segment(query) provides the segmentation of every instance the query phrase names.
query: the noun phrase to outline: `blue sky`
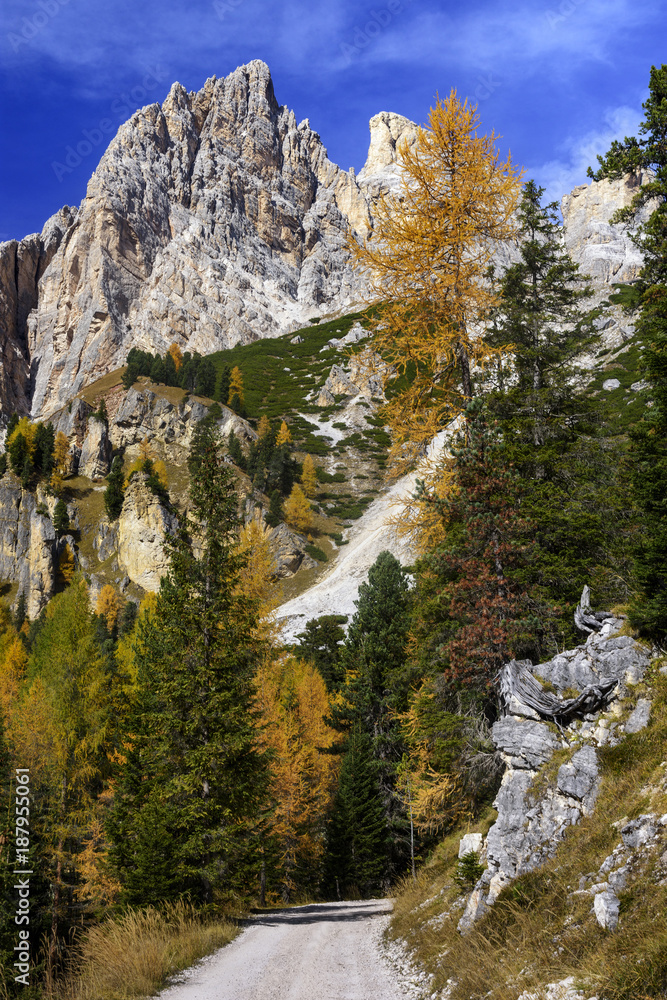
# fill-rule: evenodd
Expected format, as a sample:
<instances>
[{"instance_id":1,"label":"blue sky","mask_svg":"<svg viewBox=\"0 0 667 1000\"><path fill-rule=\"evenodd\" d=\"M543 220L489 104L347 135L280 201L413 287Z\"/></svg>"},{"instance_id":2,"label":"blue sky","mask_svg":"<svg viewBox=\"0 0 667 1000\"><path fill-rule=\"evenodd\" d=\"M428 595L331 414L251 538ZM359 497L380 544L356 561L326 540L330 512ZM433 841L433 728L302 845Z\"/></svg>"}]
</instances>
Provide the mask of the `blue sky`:
<instances>
[{"instance_id":1,"label":"blue sky","mask_svg":"<svg viewBox=\"0 0 667 1000\"><path fill-rule=\"evenodd\" d=\"M545 0L541 2L385 0L355 3L344 0L162 0L3 0L0 24L0 136L0 239L19 238L42 227L43 222L63 204L78 204L85 194L87 181L116 129L138 106L163 100L173 80L198 90L208 76L222 76L253 58L263 58L271 68L277 98L319 132L333 161L360 169L367 154L369 117L382 110L397 112L424 123L436 93L445 94L452 88L479 104L482 129L503 135L501 143L555 199L585 179L586 166L616 137L637 132L651 64L666 60L667 3L656 0ZM66 161L68 149L82 143L87 155Z\"/></svg>"}]
</instances>

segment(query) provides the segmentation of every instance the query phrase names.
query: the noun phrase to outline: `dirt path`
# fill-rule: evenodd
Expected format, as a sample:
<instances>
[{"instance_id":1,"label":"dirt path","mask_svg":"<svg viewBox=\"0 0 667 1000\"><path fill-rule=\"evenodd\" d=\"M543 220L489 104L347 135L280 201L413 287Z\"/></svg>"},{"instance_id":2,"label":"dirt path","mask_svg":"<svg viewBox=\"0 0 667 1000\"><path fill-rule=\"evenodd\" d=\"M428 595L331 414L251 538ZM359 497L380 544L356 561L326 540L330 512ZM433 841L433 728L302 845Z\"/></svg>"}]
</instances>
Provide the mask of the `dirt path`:
<instances>
[{"instance_id":1,"label":"dirt path","mask_svg":"<svg viewBox=\"0 0 667 1000\"><path fill-rule=\"evenodd\" d=\"M187 972L184 981L162 992L159 1000L400 1000L416 994L407 986L399 983L399 977L380 952L380 938L389 918L391 903L385 900L319 904L277 911L254 917L236 940Z\"/></svg>"}]
</instances>

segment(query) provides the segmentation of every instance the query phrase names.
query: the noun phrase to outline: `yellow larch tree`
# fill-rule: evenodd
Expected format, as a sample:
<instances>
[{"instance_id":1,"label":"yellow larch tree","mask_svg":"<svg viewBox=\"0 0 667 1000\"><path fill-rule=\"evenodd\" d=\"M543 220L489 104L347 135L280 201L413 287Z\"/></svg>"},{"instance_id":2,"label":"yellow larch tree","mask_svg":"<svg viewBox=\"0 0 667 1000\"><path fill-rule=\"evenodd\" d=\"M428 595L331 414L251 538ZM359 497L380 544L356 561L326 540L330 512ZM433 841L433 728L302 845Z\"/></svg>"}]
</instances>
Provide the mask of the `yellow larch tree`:
<instances>
[{"instance_id":1,"label":"yellow larch tree","mask_svg":"<svg viewBox=\"0 0 667 1000\"><path fill-rule=\"evenodd\" d=\"M309 502L300 485L295 483L289 496L284 504L284 513L287 524L299 531L306 532L312 527L313 519Z\"/></svg>"},{"instance_id":2,"label":"yellow larch tree","mask_svg":"<svg viewBox=\"0 0 667 1000\"><path fill-rule=\"evenodd\" d=\"M317 491L318 483L314 461L310 454L306 454L304 458L302 469L301 484L306 497L312 498Z\"/></svg>"},{"instance_id":3,"label":"yellow larch tree","mask_svg":"<svg viewBox=\"0 0 667 1000\"><path fill-rule=\"evenodd\" d=\"M245 403L243 378L242 373L238 366L234 366L230 374L229 392L227 401L227 405L232 407L232 409L240 410L244 407ZM238 404L235 404L235 397L238 397Z\"/></svg>"},{"instance_id":4,"label":"yellow larch tree","mask_svg":"<svg viewBox=\"0 0 667 1000\"><path fill-rule=\"evenodd\" d=\"M54 466L50 481L51 488L56 495L61 494L63 487L63 481L69 470L69 442L67 437L61 430L56 433L54 444Z\"/></svg>"},{"instance_id":5,"label":"yellow larch tree","mask_svg":"<svg viewBox=\"0 0 667 1000\"><path fill-rule=\"evenodd\" d=\"M276 447L280 447L283 445L292 443L292 436L287 424L283 419L276 440Z\"/></svg>"},{"instance_id":6,"label":"yellow larch tree","mask_svg":"<svg viewBox=\"0 0 667 1000\"><path fill-rule=\"evenodd\" d=\"M496 301L487 274L497 248L518 233L515 212L521 188L521 175L509 158L501 160L496 135L478 135L479 117L476 107L460 101L454 91L444 100L438 98L427 125L418 129L414 143L399 143L398 162L403 174L401 190L386 195L378 205L374 229L365 241L349 240L354 259L372 278L372 297L378 304L373 324L375 348L407 385L391 399L385 414L394 431L394 456L401 454L411 459L466 406L473 393L473 372L490 360L490 349L476 336Z\"/></svg>"},{"instance_id":7,"label":"yellow larch tree","mask_svg":"<svg viewBox=\"0 0 667 1000\"><path fill-rule=\"evenodd\" d=\"M180 348L176 342L173 342L168 349L167 353L172 357L177 373L183 365L183 356Z\"/></svg>"},{"instance_id":8,"label":"yellow larch tree","mask_svg":"<svg viewBox=\"0 0 667 1000\"><path fill-rule=\"evenodd\" d=\"M320 752L332 746L336 735L324 722L331 705L322 676L312 664L287 656L266 657L259 668L256 679L257 706L262 724L260 731L264 747L271 751L271 793L276 805L271 822L278 845L279 882L283 901L288 902L299 892L312 892L317 883L318 863L324 848L324 826L334 792L338 763L337 756Z\"/></svg>"},{"instance_id":9,"label":"yellow larch tree","mask_svg":"<svg viewBox=\"0 0 667 1000\"><path fill-rule=\"evenodd\" d=\"M271 424L266 414L263 414L258 424L257 429L258 438L261 439L271 432Z\"/></svg>"},{"instance_id":10,"label":"yellow larch tree","mask_svg":"<svg viewBox=\"0 0 667 1000\"><path fill-rule=\"evenodd\" d=\"M105 584L101 589L96 602L95 612L104 618L107 626L110 632L114 627L125 602L110 584Z\"/></svg>"},{"instance_id":11,"label":"yellow larch tree","mask_svg":"<svg viewBox=\"0 0 667 1000\"><path fill-rule=\"evenodd\" d=\"M244 564L239 573L239 592L259 601L259 614L260 634L265 638L270 638L275 629L273 612L280 602L281 596L281 588L274 578L275 566L275 558L271 546L268 528L259 517L254 517L242 527L239 534L239 551L244 557Z\"/></svg>"}]
</instances>

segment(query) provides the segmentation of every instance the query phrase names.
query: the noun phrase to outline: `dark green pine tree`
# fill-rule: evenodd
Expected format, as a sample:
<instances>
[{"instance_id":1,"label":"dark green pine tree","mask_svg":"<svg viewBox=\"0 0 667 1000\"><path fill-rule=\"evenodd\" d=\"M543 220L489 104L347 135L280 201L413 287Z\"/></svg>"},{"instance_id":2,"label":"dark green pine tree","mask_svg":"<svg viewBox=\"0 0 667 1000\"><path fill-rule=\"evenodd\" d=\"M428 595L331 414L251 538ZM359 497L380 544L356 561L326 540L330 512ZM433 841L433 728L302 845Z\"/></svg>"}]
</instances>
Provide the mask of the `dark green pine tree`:
<instances>
[{"instance_id":1,"label":"dark green pine tree","mask_svg":"<svg viewBox=\"0 0 667 1000\"><path fill-rule=\"evenodd\" d=\"M104 500L105 508L108 518L112 521L118 518L122 509L124 494L124 478L122 466L122 460L120 456L116 456L113 460L111 470L107 478L108 485L104 493Z\"/></svg>"},{"instance_id":2,"label":"dark green pine tree","mask_svg":"<svg viewBox=\"0 0 667 1000\"><path fill-rule=\"evenodd\" d=\"M390 552L381 552L369 572L368 581L360 586L356 612L350 624L347 638L342 648L340 666L346 673L346 682L340 689L342 698L332 706L329 724L342 735L336 750L347 754L352 733L362 734L369 738L387 827L391 836L391 849L383 854L386 877L394 876L406 864L408 847L405 811L396 790L396 771L405 750L404 738L395 713L406 710L411 677L406 666L406 647L410 621L411 598L408 573Z\"/></svg>"},{"instance_id":3,"label":"dark green pine tree","mask_svg":"<svg viewBox=\"0 0 667 1000\"><path fill-rule=\"evenodd\" d=\"M167 386L180 386L180 379L173 356L168 351L164 358L164 381Z\"/></svg>"},{"instance_id":4,"label":"dark green pine tree","mask_svg":"<svg viewBox=\"0 0 667 1000\"><path fill-rule=\"evenodd\" d=\"M34 459L35 469L43 478L49 478L53 470L53 466L54 462L53 458L54 454L55 432L52 423L44 424L40 422L37 426L34 441Z\"/></svg>"},{"instance_id":5,"label":"dark green pine tree","mask_svg":"<svg viewBox=\"0 0 667 1000\"><path fill-rule=\"evenodd\" d=\"M142 619L136 652L139 666L139 695L132 732L137 734L127 766L121 770L110 831L113 842L111 855L129 903L145 903L187 892L203 903L250 885L250 868L257 859L254 833L268 785L267 764L257 747L253 697L253 673L259 651L256 638L257 604L237 591L238 575L243 562L235 550L238 502L232 473L223 461L216 428L204 420L193 443L191 458L190 510L176 536L167 542L171 568L161 583L154 614Z\"/></svg>"},{"instance_id":6,"label":"dark green pine tree","mask_svg":"<svg viewBox=\"0 0 667 1000\"><path fill-rule=\"evenodd\" d=\"M506 461L522 478L522 514L535 525L536 554L533 583L537 584L545 601L561 606L557 642L576 642L569 605L576 604L584 583L592 585L595 599L607 602L625 597L615 589L628 559L628 531L618 532L629 520L628 496L619 478L620 454L610 441L601 447L599 435L603 414L595 402L581 388L582 371L577 358L596 341L595 321L600 311L586 306L591 291L563 246L556 204L541 205L543 190L530 181L525 186L519 214L521 225L520 260L506 270L498 285L500 302L487 337L494 344L514 344L512 354L487 378L487 405L490 423L496 421L504 439ZM553 645L542 653L553 653Z\"/></svg>"},{"instance_id":7,"label":"dark green pine tree","mask_svg":"<svg viewBox=\"0 0 667 1000\"><path fill-rule=\"evenodd\" d=\"M165 380L165 364L163 359L159 356L157 356L151 365L150 376L151 381L157 384L164 384Z\"/></svg>"},{"instance_id":8,"label":"dark green pine tree","mask_svg":"<svg viewBox=\"0 0 667 1000\"><path fill-rule=\"evenodd\" d=\"M9 446L8 450L11 468L17 476L21 476L24 468L25 461L29 456L27 443L22 433L18 433Z\"/></svg>"},{"instance_id":9,"label":"dark green pine tree","mask_svg":"<svg viewBox=\"0 0 667 1000\"><path fill-rule=\"evenodd\" d=\"M55 529L58 536L66 534L69 529L69 517L66 503L61 497L57 502L54 510L53 523Z\"/></svg>"},{"instance_id":10,"label":"dark green pine tree","mask_svg":"<svg viewBox=\"0 0 667 1000\"><path fill-rule=\"evenodd\" d=\"M645 117L639 128L640 137L615 141L605 157L598 157L600 169L588 173L597 180L604 178L617 179L629 173L644 180L628 207L618 212L612 221L631 223L649 203L654 206L649 218L638 228L633 238L643 255L644 261L639 281L625 300L639 308L635 325L637 340L643 344L643 371L649 385L643 419L633 430L631 452L634 495L642 515L643 530L635 551L636 576L640 591L631 608L630 623L649 638L664 646L667 635L667 64L651 68L648 96L644 105Z\"/></svg>"},{"instance_id":11,"label":"dark green pine tree","mask_svg":"<svg viewBox=\"0 0 667 1000\"><path fill-rule=\"evenodd\" d=\"M129 390L137 380L137 379L141 373L138 364L135 362L128 363L125 371L122 377L122 384L124 389Z\"/></svg>"},{"instance_id":12,"label":"dark green pine tree","mask_svg":"<svg viewBox=\"0 0 667 1000\"><path fill-rule=\"evenodd\" d=\"M271 492L269 508L265 516L265 520L270 527L276 527L284 518L284 512L280 490L276 489ZM237 461L235 464L239 464Z\"/></svg>"},{"instance_id":13,"label":"dark green pine tree","mask_svg":"<svg viewBox=\"0 0 667 1000\"><path fill-rule=\"evenodd\" d=\"M345 898L356 889L364 898L385 892L389 883L389 834L379 786L378 767L370 737L363 732L355 732L350 735L346 752L342 760L338 786L326 832L323 888L326 895L333 898Z\"/></svg>"},{"instance_id":14,"label":"dark green pine tree","mask_svg":"<svg viewBox=\"0 0 667 1000\"><path fill-rule=\"evenodd\" d=\"M213 398L215 389L216 371L215 367L212 361L209 357L203 357L198 368L195 389L196 394L204 397Z\"/></svg>"},{"instance_id":15,"label":"dark green pine tree","mask_svg":"<svg viewBox=\"0 0 667 1000\"><path fill-rule=\"evenodd\" d=\"M18 597L14 615L14 624L17 631L20 631L27 617L27 604L24 590L21 591Z\"/></svg>"},{"instance_id":16,"label":"dark green pine tree","mask_svg":"<svg viewBox=\"0 0 667 1000\"><path fill-rule=\"evenodd\" d=\"M246 470L247 463L241 447L241 445L233 430L229 432L228 439L228 453L233 463L241 469Z\"/></svg>"},{"instance_id":17,"label":"dark green pine tree","mask_svg":"<svg viewBox=\"0 0 667 1000\"><path fill-rule=\"evenodd\" d=\"M304 632L297 635L299 642L297 650L302 658L312 660L325 681L328 692L339 690L345 671L341 661L342 648L341 644L345 639L345 632L342 626L347 622L347 615L331 614L307 621Z\"/></svg>"},{"instance_id":18,"label":"dark green pine tree","mask_svg":"<svg viewBox=\"0 0 667 1000\"><path fill-rule=\"evenodd\" d=\"M226 406L228 401L229 395L231 368L225 363L221 369L216 381L214 397L217 401Z\"/></svg>"}]
</instances>

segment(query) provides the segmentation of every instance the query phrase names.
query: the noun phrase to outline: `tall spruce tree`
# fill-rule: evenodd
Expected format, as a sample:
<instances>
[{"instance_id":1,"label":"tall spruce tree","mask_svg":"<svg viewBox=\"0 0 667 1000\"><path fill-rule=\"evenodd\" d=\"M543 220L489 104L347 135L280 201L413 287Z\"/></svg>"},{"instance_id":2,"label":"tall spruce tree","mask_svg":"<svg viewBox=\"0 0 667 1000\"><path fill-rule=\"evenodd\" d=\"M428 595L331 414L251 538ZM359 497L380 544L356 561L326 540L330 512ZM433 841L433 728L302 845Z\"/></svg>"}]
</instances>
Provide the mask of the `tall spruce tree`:
<instances>
[{"instance_id":1,"label":"tall spruce tree","mask_svg":"<svg viewBox=\"0 0 667 1000\"><path fill-rule=\"evenodd\" d=\"M267 786L266 763L257 746L253 708L253 670L258 654L256 637L257 611L255 603L239 592L238 579L242 561L236 546L237 501L232 474L223 461L217 431L211 422L202 421L193 443L196 453L190 455L190 510L174 538L167 541L171 569L161 582L154 614L141 619L136 650L140 690L132 731L136 733L126 767L120 770L118 794L110 829L113 842L112 859L123 883L125 899L134 903L154 902L188 892L203 903L244 883L253 830Z\"/></svg>"},{"instance_id":2,"label":"tall spruce tree","mask_svg":"<svg viewBox=\"0 0 667 1000\"><path fill-rule=\"evenodd\" d=\"M346 671L346 681L340 690L341 698L332 705L329 723L341 736L336 749L343 754L343 764L353 748L355 734L368 740L390 843L383 851L384 876L394 876L405 863L407 846L404 808L396 790L396 770L405 748L397 713L405 710L411 677L406 670L406 649L411 598L408 573L391 553L383 551L369 571L368 581L360 586L356 612L352 619L340 656L340 666Z\"/></svg>"},{"instance_id":3,"label":"tall spruce tree","mask_svg":"<svg viewBox=\"0 0 667 1000\"><path fill-rule=\"evenodd\" d=\"M648 100L643 105L645 116L639 127L639 136L613 142L607 154L599 159L599 169L594 173L589 167L589 174L597 180L604 178L617 179L629 173L637 180L643 180L629 206L619 211L611 221L630 224L636 221L641 210L650 204L653 209L648 219L638 226L633 238L642 253L644 261L639 280L625 302L639 308L635 326L637 339L643 346L642 362L645 377L649 385L643 418L632 434L633 487L636 501L642 513L643 531L635 552L636 574L640 592L631 609L630 622L647 636L664 646L667 639L667 63L651 69Z\"/></svg>"},{"instance_id":4,"label":"tall spruce tree","mask_svg":"<svg viewBox=\"0 0 667 1000\"><path fill-rule=\"evenodd\" d=\"M110 520L114 520L118 518L122 509L124 497L124 481L122 457L116 456L113 460L111 470L107 478L108 485L105 490L104 495L104 502L107 515Z\"/></svg>"},{"instance_id":5,"label":"tall spruce tree","mask_svg":"<svg viewBox=\"0 0 667 1000\"><path fill-rule=\"evenodd\" d=\"M569 606L577 601L584 584L592 584L597 599L615 601L624 598L616 582L624 575L626 536L618 530L629 518L627 499L619 474L620 454L610 440L600 441L603 413L584 388L579 357L596 339L595 321L600 311L587 306L591 290L563 246L556 204L542 205L543 190L530 180L525 187L520 209L521 236L519 261L508 268L497 284L500 300L487 336L493 344L513 344L512 352L494 371L488 369L487 402L490 418L497 421L503 436L506 459L522 479L522 513L534 524L536 546L533 562L533 578L546 604L561 606L557 629L538 655L552 654L557 644L576 642Z\"/></svg>"},{"instance_id":6,"label":"tall spruce tree","mask_svg":"<svg viewBox=\"0 0 667 1000\"><path fill-rule=\"evenodd\" d=\"M342 761L338 788L326 832L326 846L324 868L324 892L331 897L343 898L356 888L363 897L383 893L387 889L389 881L389 834L379 786L377 762L374 758L372 743L368 735L358 731L351 734L347 751Z\"/></svg>"}]
</instances>

